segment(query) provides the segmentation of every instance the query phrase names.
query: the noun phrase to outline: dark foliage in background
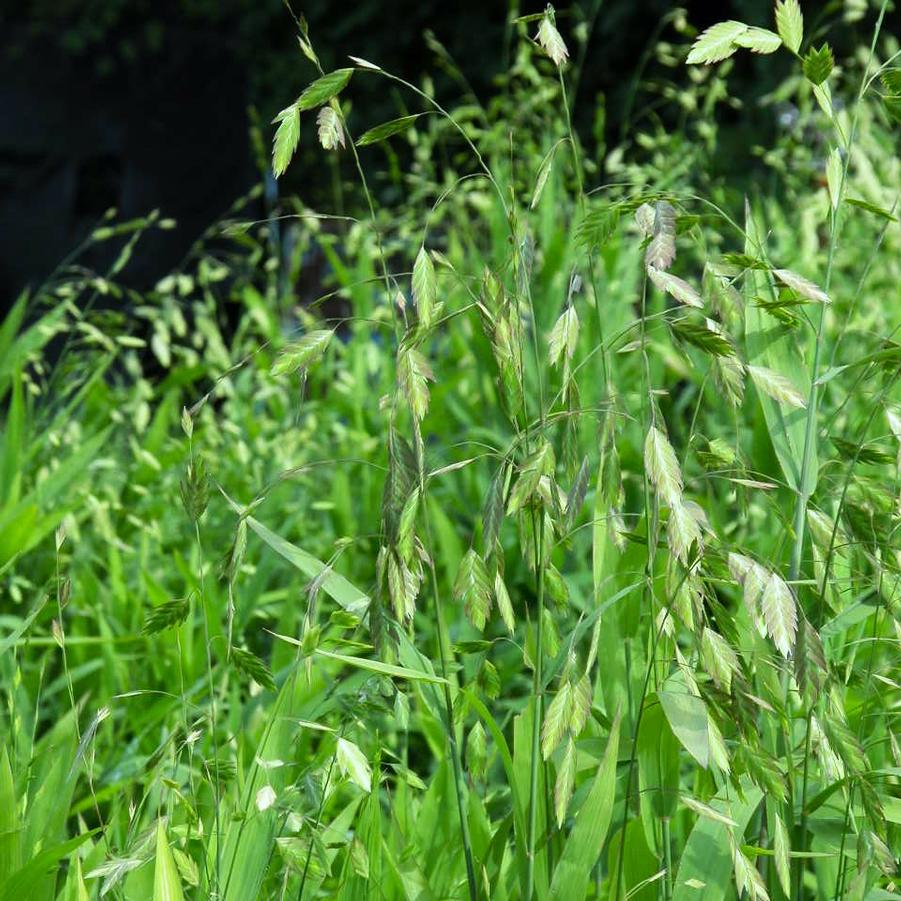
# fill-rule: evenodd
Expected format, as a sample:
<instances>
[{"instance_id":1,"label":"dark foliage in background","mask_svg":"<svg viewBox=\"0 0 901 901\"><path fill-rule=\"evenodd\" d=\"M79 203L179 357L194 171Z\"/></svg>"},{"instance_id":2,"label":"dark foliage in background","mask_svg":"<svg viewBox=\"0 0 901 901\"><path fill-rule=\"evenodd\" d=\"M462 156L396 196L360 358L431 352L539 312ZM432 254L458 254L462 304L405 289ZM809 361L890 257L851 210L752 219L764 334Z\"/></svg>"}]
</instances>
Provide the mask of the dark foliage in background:
<instances>
[{"instance_id":1,"label":"dark foliage in background","mask_svg":"<svg viewBox=\"0 0 901 901\"><path fill-rule=\"evenodd\" d=\"M82 239L105 210L114 206L124 219L144 215L156 208L179 221L177 229L148 236L149 250L128 268L130 282L145 287L180 260L194 239L259 179L250 139L251 112L265 125L307 82L312 73L298 51L291 14L281 0L32 0L0 10L0 147L0 292L5 307L21 287L42 277ZM433 72L437 97L457 97L460 87L436 59L436 41L447 50L478 97L485 99L510 59L510 18L543 8L535 2L453 3L366 0L340 6L320 0L298 5L320 43L326 69L342 64L343 53L357 51L410 79ZM766 21L769 4L761 0L686 3L685 15L675 14L669 0L595 2L583 0L558 13L565 28L592 27L592 49L584 64L575 124L589 148L618 143L636 110L634 91L640 79L681 85L686 71L660 65L652 50L659 39L682 41L673 24L698 28L733 15L749 21ZM733 76L736 93L754 97L772 88L785 73L785 63L743 58ZM314 176L315 155L307 145L284 185L315 205L331 197L332 185ZM773 118L752 114L748 103L720 139L738 149L771 138ZM377 123L397 114L401 99L381 83L361 85L354 98ZM824 2L808 12L813 31L837 4ZM858 37L852 24L840 38L852 46Z\"/></svg>"}]
</instances>

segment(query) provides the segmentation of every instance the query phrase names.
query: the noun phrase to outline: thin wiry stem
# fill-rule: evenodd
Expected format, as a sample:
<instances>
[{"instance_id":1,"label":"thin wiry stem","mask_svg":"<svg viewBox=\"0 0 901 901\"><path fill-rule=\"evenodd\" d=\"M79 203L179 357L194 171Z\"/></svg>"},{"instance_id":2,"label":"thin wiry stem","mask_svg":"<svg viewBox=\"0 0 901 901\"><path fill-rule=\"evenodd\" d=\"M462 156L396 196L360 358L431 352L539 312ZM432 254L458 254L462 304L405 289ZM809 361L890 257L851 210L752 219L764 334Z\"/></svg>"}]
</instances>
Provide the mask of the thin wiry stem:
<instances>
[{"instance_id":1,"label":"thin wiry stem","mask_svg":"<svg viewBox=\"0 0 901 901\"><path fill-rule=\"evenodd\" d=\"M201 606L207 669L210 710L210 723L212 738L214 781L213 789L215 809L214 814L214 827L216 846L216 890L219 891L221 876L221 851L222 837L220 821L221 794L218 753L216 744L217 726L216 700L213 673L213 666L210 631L206 606L205 579L204 571L205 567L203 548L198 520L194 521L194 533L199 559L199 602Z\"/></svg>"},{"instance_id":2,"label":"thin wiry stem","mask_svg":"<svg viewBox=\"0 0 901 901\"><path fill-rule=\"evenodd\" d=\"M806 515L811 493L808 483L815 450L819 396L818 373L826 320L826 310L820 305L813 359L811 364L810 375L811 382L806 410L805 431L801 470L794 518L794 540L789 571L790 580L796 580L800 572L805 534ZM864 94L866 89L869 70L873 60L888 1L883 0L873 35L861 85L859 90L845 150L837 198L831 206L830 219L830 230L824 288L828 296L831 285L836 250L840 232L841 208Z\"/></svg>"},{"instance_id":3,"label":"thin wiry stem","mask_svg":"<svg viewBox=\"0 0 901 901\"><path fill-rule=\"evenodd\" d=\"M434 547L430 519L425 501L425 481L421 480L420 487L424 510L426 547L435 615L440 667L443 683L444 712L454 774L455 794L467 875L467 883L470 901L476 901L478 894L469 824L464 807L464 784L460 751L456 736L452 701L450 690L448 661L449 651L445 648L446 631L440 599L440 595L434 561Z\"/></svg>"},{"instance_id":4,"label":"thin wiry stem","mask_svg":"<svg viewBox=\"0 0 901 901\"><path fill-rule=\"evenodd\" d=\"M802 464L794 517L794 540L788 578L793 581L798 579L802 561L807 513L811 492L808 484L815 451L819 397L818 374L826 317L826 309L820 309L813 358L810 375L811 382L806 411L806 422ZM887 6L887 0L883 0L873 34L863 76L858 94L846 147L836 201L831 205L830 220L830 231L824 289L828 296L831 285L836 248L839 236L840 214L863 98L867 88L869 72L875 53ZM807 821L806 800L809 769L810 738L812 709L807 714L804 744L805 752L800 799L802 816L798 838L799 850L806 851L806 825ZM805 867L804 858L796 858L795 873L795 887L797 898L801 897ZM826 579L824 575L823 588L825 593Z\"/></svg>"},{"instance_id":5,"label":"thin wiry stem","mask_svg":"<svg viewBox=\"0 0 901 901\"><path fill-rule=\"evenodd\" d=\"M537 605L536 646L534 666L532 695L534 707L533 714L530 760L530 802L527 845L527 877L525 899L531 901L534 889L534 875L537 834L538 812L538 777L540 764L540 733L543 703L543 632L545 584L543 559L543 541L544 525L542 512L536 513L534 508L531 513L534 553L534 564L537 576Z\"/></svg>"}]
</instances>

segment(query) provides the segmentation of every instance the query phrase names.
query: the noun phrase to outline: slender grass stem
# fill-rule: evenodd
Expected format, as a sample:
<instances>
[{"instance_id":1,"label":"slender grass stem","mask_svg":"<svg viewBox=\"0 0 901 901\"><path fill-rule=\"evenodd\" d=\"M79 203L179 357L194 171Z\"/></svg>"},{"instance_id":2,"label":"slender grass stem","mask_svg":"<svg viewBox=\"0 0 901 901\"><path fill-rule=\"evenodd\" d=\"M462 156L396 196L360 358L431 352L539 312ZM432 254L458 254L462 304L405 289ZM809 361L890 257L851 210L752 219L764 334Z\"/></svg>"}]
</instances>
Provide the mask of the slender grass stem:
<instances>
[{"instance_id":1,"label":"slender grass stem","mask_svg":"<svg viewBox=\"0 0 901 901\"><path fill-rule=\"evenodd\" d=\"M870 428L885 399L901 374L901 368L897 368L891 378L887 380L875 403L871 404L869 414L858 434L855 453L846 470L833 522L829 545L824 562L822 578L819 589L817 618L821 620L829 578L831 565L836 549L836 543L841 515L851 482L852 475L857 464L863 440ZM801 809L800 834L800 850L805 851L808 817L807 795L810 771L811 724L815 705L811 705L807 711L805 727L804 756L800 801ZM800 898L803 876L803 865L799 865L796 870L796 894ZM845 840L846 824L842 834L842 847Z\"/></svg>"},{"instance_id":2,"label":"slender grass stem","mask_svg":"<svg viewBox=\"0 0 901 901\"><path fill-rule=\"evenodd\" d=\"M430 519L427 508L424 512L426 539L426 550L429 558L428 567L430 573L433 605L435 615L440 669L443 680L443 694L445 722L449 742L454 776L455 794L463 846L470 901L477 901L478 891L469 825L464 804L465 789L460 752L457 740L450 689L448 662L449 652L446 647L447 633L440 598L440 594L434 560L434 547ZM420 487L425 503L425 484L422 480Z\"/></svg>"},{"instance_id":3,"label":"slender grass stem","mask_svg":"<svg viewBox=\"0 0 901 901\"><path fill-rule=\"evenodd\" d=\"M575 176L577 181L578 201L579 209L584 215L585 207L585 195L583 177L583 166L577 138L573 128L570 109L562 69L558 69L558 73L566 125L573 156ZM593 251L589 251L588 256L589 276L593 297L600 351L604 394L609 397L609 367L608 352L605 339L605 332L595 271Z\"/></svg>"},{"instance_id":4,"label":"slender grass stem","mask_svg":"<svg viewBox=\"0 0 901 901\"><path fill-rule=\"evenodd\" d=\"M794 517L794 539L789 570L789 580L798 580L802 561L807 511L811 493L809 482L816 440L819 397L818 374L826 317L826 309L820 309L810 375L811 382L806 409L805 432L800 479ZM830 210L830 230L824 288L828 296L831 286L836 248L839 239L841 208L864 95L867 88L870 67L874 57L888 2L883 0L874 30L867 59L856 102L846 145L837 197ZM800 851L806 851L806 801L809 772L808 760L810 748L811 709L806 718L804 746L805 750L800 801L802 816L798 845ZM800 900L803 886L804 857L796 858L795 873L795 891Z\"/></svg>"},{"instance_id":5,"label":"slender grass stem","mask_svg":"<svg viewBox=\"0 0 901 901\"><path fill-rule=\"evenodd\" d=\"M527 847L527 876L525 901L531 901L534 891L534 878L538 817L538 786L539 768L541 764L540 743L540 733L543 708L543 632L545 584L543 558L543 537L544 527L542 515L533 509L531 513L534 554L534 563L537 581L537 613L535 653L533 664L533 678L532 697L533 709L530 763L530 802Z\"/></svg>"},{"instance_id":6,"label":"slender grass stem","mask_svg":"<svg viewBox=\"0 0 901 901\"><path fill-rule=\"evenodd\" d=\"M332 754L321 791L320 799L314 823L314 831L318 829L322 819L328 788L330 784L333 771L337 761L337 745L336 752ZM302 901L304 891L311 861L314 842L311 839L305 858L304 866L298 888L297 897L297 901ZM343 735L343 728L338 736L339 740Z\"/></svg>"},{"instance_id":7,"label":"slender grass stem","mask_svg":"<svg viewBox=\"0 0 901 901\"><path fill-rule=\"evenodd\" d=\"M218 730L216 704L216 696L214 684L211 638L206 602L205 581L205 563L199 523L199 519L194 520L194 534L199 560L199 602L201 607L207 670L210 709L209 713L213 753L213 796L215 808L214 813L214 830L216 849L216 892L219 892L222 870L221 863L221 850L222 836L220 820L221 794L218 752L216 743Z\"/></svg>"},{"instance_id":8,"label":"slender grass stem","mask_svg":"<svg viewBox=\"0 0 901 901\"><path fill-rule=\"evenodd\" d=\"M795 508L794 527L794 540L789 571L789 580L797 580L800 571L804 545L806 514L811 492L808 485L816 440L819 387L817 382L826 316L826 310L820 306L813 357L810 372L811 383L806 407L805 432L799 490ZM824 289L828 295L831 285L836 249L840 234L841 206L844 195L850 163L858 126L860 111L870 69L889 0L883 0L871 42L869 53L855 107L842 165L838 194L830 213L830 229Z\"/></svg>"},{"instance_id":9,"label":"slender grass stem","mask_svg":"<svg viewBox=\"0 0 901 901\"><path fill-rule=\"evenodd\" d=\"M624 874L624 866L625 847L624 843L625 829L629 814L629 802L631 798L634 772L637 761L637 739L640 729L644 711L644 703L647 696L650 683L656 663L656 647L669 616L669 610L661 619L659 627L653 630L653 641L651 653L645 671L641 695L638 700L638 704L631 751L628 763L624 798L625 802L624 812L623 837L617 857L615 879L614 883L615 891L613 898L617 901L622 897L622 882Z\"/></svg>"}]
</instances>

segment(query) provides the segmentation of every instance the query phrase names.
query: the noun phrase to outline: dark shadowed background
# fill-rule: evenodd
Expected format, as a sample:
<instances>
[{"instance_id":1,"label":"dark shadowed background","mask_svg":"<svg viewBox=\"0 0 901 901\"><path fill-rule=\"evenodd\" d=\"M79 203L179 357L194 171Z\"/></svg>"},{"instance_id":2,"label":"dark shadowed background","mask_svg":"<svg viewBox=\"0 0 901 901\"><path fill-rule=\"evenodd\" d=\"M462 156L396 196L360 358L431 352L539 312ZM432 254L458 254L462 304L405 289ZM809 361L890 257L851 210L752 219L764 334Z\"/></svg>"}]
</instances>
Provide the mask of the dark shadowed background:
<instances>
[{"instance_id":1,"label":"dark shadowed background","mask_svg":"<svg viewBox=\"0 0 901 901\"><path fill-rule=\"evenodd\" d=\"M30 0L14 4L0 5L0 307L6 308L21 288L47 275L112 206L124 220L156 210L177 220L178 228L149 235L126 271L126 281L144 288L177 263L194 238L261 178L262 147L271 139L271 116L294 99L315 74L298 50L295 25L282 0ZM325 69L345 65L347 53L362 56L411 80L429 71L439 95L452 103L460 90L437 65L432 37L448 50L480 99L489 97L493 79L509 59L511 17L542 10L544 4L499 0L442 3L425 0L360 0L354 3L298 2L295 11L305 15ZM603 102L608 143L617 143L624 110L636 78L654 77L655 60L642 57L661 37L684 44L666 17L676 6L669 0L582 0L570 7L561 2L557 22L564 35L581 23L590 23L592 36L580 88L576 125L589 142L595 109ZM699 28L729 16L769 26L771 0L733 0L729 2L689 2L685 6L686 21ZM357 79L350 96L370 124L398 115L397 100L379 79ZM782 77L782 62L743 55L734 74L739 93L763 93ZM326 187L303 152L277 190L298 192L308 204L327 199ZM769 126L744 113L728 124L738 142ZM802 3L811 30L842 3ZM251 123L260 123L262 141L254 148ZM667 69L667 79L686 77L683 71ZM847 43L857 39L849 25Z\"/></svg>"}]
</instances>

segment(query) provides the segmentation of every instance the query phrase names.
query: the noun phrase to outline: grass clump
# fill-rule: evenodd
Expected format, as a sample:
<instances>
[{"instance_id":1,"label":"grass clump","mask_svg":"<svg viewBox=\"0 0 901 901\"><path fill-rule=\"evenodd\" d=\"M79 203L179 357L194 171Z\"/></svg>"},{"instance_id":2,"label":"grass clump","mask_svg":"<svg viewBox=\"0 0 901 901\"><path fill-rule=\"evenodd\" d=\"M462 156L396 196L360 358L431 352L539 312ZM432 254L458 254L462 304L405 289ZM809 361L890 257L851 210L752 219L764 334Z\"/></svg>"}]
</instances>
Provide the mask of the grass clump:
<instances>
[{"instance_id":1,"label":"grass clump","mask_svg":"<svg viewBox=\"0 0 901 901\"><path fill-rule=\"evenodd\" d=\"M814 48L796 0L779 0L772 23L722 22L661 54L692 69L693 89L675 98L680 129L667 133L653 103L636 114L624 144L598 159L572 128L571 111L588 32L563 36L553 10L510 22L516 53L496 101L447 109L429 91L362 59L326 74L302 19L299 45L317 75L276 121L272 168L285 172L303 130L314 125L344 203L357 196L360 217L330 217L292 200L266 223L229 222L227 249L201 241L183 268L136 302L130 320L95 312L91 298L116 287L117 268L102 276L63 267L28 305L20 300L0 332L0 394L7 403L0 472L4 748L0 757L0 882L38 897L397 898L893 898L899 844L898 629L899 324L898 283L897 43L874 16L871 44L837 68L828 44ZM706 175L718 151L717 107L729 98L729 60L745 53L787 56L792 72L769 103L792 101L799 124L760 155L772 181L747 194ZM359 131L348 99L358 78L380 78L405 94L400 118ZM298 308L289 294L313 248L329 261L332 282L313 303ZM225 300L240 304L239 327L230 333L218 319ZM55 367L42 349L63 332L72 339ZM154 219L118 228L133 247ZM287 253L273 243L274 222L292 231ZM402 175L394 145L403 143L412 165ZM378 203L399 187L404 203ZM149 354L164 376L144 374Z\"/></svg>"}]
</instances>

